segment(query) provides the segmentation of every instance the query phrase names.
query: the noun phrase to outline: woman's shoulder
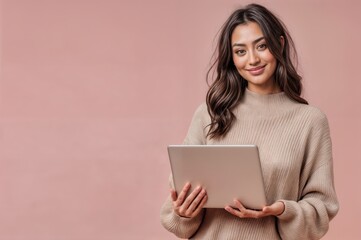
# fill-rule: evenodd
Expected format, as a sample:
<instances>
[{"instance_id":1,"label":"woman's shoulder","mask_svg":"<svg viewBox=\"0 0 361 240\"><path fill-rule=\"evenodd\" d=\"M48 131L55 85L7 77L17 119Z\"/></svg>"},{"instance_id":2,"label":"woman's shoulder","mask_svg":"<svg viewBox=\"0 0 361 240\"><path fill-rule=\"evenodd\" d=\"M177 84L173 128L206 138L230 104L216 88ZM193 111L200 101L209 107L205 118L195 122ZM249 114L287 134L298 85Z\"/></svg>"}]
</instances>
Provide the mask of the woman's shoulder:
<instances>
[{"instance_id":1,"label":"woman's shoulder","mask_svg":"<svg viewBox=\"0 0 361 240\"><path fill-rule=\"evenodd\" d=\"M204 127L210 124L211 120L211 118L209 114L206 102L202 102L196 109L193 115L193 117L192 121L194 122L198 122Z\"/></svg>"},{"instance_id":2,"label":"woman's shoulder","mask_svg":"<svg viewBox=\"0 0 361 240\"><path fill-rule=\"evenodd\" d=\"M186 137L184 141L184 144L205 144L206 140L206 128L209 124L210 122L210 118L208 114L207 107L206 103L201 103L196 109L193 115L193 117Z\"/></svg>"},{"instance_id":3,"label":"woman's shoulder","mask_svg":"<svg viewBox=\"0 0 361 240\"><path fill-rule=\"evenodd\" d=\"M313 105L303 104L299 104L298 107L299 116L303 118L305 118L313 125L327 125L328 123L327 115L323 112L320 108Z\"/></svg>"},{"instance_id":4,"label":"woman's shoulder","mask_svg":"<svg viewBox=\"0 0 361 240\"><path fill-rule=\"evenodd\" d=\"M197 116L201 118L209 117L209 115L206 102L202 102L196 109L194 113L194 116Z\"/></svg>"}]
</instances>

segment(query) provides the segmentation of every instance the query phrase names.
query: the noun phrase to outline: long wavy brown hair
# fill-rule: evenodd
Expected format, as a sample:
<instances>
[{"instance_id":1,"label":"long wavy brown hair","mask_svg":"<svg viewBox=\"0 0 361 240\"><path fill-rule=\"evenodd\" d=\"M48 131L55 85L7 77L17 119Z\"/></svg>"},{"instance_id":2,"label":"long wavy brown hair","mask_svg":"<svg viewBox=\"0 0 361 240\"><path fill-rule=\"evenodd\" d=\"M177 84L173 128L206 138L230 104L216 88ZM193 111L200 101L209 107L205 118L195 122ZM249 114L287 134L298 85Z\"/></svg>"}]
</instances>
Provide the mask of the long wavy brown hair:
<instances>
[{"instance_id":1,"label":"long wavy brown hair","mask_svg":"<svg viewBox=\"0 0 361 240\"><path fill-rule=\"evenodd\" d=\"M231 37L234 30L238 25L253 22L257 23L260 27L263 33L268 47L270 51L277 60L277 66L274 75L275 82L288 97L299 103L308 104L306 100L301 97L302 89L301 77L298 73L294 65L297 65L297 53L295 49L294 43L283 22L279 19L271 12L263 6L256 4L251 4L243 8L234 11L221 28L216 49L213 55L214 61L207 73L206 79L208 83L211 76L214 80L209 89L206 98L207 106L211 121L207 136L210 138L222 138L227 134L236 118L232 111L240 102L247 86L247 82L238 72L234 64L232 56ZM281 35L284 39L284 44L281 43Z\"/></svg>"}]
</instances>

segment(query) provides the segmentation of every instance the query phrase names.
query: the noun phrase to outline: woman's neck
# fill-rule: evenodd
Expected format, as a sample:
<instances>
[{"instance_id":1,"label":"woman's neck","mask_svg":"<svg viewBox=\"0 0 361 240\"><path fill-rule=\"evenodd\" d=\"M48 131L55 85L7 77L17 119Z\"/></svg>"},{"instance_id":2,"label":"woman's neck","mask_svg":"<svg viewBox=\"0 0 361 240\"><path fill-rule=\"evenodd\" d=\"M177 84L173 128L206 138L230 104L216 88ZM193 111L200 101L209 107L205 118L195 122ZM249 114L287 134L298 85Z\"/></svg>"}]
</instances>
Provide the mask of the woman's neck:
<instances>
[{"instance_id":1,"label":"woman's neck","mask_svg":"<svg viewBox=\"0 0 361 240\"><path fill-rule=\"evenodd\" d=\"M271 94L280 93L281 91L280 87L276 84L274 84L267 86L259 86L252 84L248 84L247 88L248 88L249 91L260 94L265 95Z\"/></svg>"}]
</instances>

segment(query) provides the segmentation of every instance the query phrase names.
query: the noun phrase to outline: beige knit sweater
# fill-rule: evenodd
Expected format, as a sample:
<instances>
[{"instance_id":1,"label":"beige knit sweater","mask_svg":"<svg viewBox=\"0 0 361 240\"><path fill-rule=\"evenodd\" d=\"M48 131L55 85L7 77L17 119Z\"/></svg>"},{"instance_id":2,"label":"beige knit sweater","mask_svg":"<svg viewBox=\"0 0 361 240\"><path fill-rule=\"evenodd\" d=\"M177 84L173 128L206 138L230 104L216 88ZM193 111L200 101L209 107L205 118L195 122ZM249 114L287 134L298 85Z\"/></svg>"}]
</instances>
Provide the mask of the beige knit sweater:
<instances>
[{"instance_id":1,"label":"beige knit sweater","mask_svg":"<svg viewBox=\"0 0 361 240\"><path fill-rule=\"evenodd\" d=\"M182 238L201 239L211 240L216 239L269 239L304 240L319 239L327 232L330 220L338 213L338 204L333 181L333 168L331 142L327 118L321 111L314 107L297 103L289 99L283 92L269 95L262 95L252 92L247 89L240 104L234 111L237 118L229 133L220 141L210 140L206 138L207 129L204 128L209 124L210 120L206 105L202 104L196 111L184 143L189 144L253 144L258 145L264 178L267 199L270 204L281 199L285 205L285 210L279 217L267 217L259 219L242 219L234 216L223 209L203 209L199 215L193 218L183 218L174 213L169 196L161 209L161 223L169 231Z\"/></svg>"}]
</instances>

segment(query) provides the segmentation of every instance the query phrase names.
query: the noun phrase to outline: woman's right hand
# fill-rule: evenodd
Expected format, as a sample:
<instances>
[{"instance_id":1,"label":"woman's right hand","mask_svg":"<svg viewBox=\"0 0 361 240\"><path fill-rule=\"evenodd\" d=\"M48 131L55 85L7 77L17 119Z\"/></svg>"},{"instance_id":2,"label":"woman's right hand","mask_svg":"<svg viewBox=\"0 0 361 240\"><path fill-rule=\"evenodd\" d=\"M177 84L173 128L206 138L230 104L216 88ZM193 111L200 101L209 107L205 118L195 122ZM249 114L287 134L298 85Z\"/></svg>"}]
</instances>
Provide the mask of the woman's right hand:
<instances>
[{"instance_id":1,"label":"woman's right hand","mask_svg":"<svg viewBox=\"0 0 361 240\"><path fill-rule=\"evenodd\" d=\"M171 188L171 198L173 202L173 209L175 213L182 217L190 218L194 217L200 213L203 207L207 200L207 195L206 190L199 186L192 191L188 197L186 197L188 192L191 187L191 183L186 183L178 196L175 190Z\"/></svg>"}]
</instances>

